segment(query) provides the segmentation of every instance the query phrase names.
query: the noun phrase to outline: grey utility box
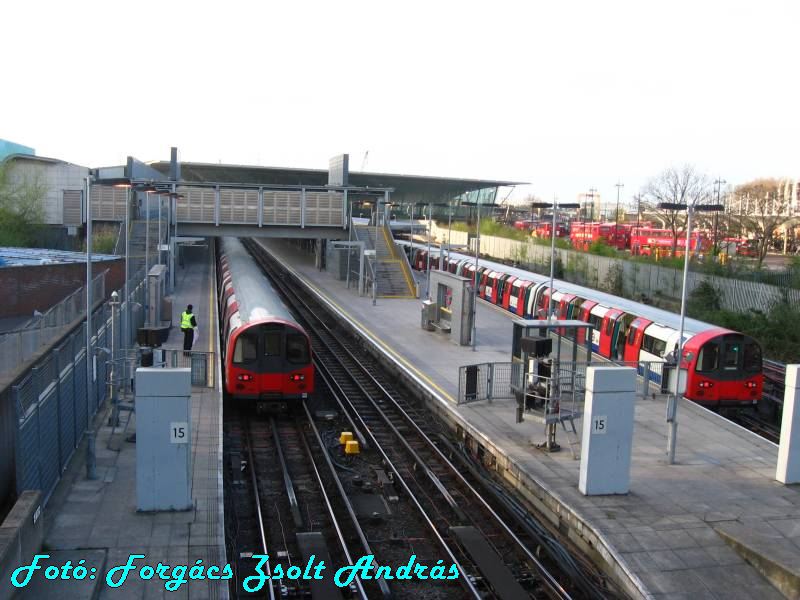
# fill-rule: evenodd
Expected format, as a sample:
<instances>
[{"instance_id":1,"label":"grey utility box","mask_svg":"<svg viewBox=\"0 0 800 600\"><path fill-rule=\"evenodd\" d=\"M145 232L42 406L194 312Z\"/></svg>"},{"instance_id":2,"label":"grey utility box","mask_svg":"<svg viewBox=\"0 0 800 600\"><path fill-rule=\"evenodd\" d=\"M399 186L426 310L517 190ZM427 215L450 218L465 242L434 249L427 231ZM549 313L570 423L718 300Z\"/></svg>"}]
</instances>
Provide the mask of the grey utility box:
<instances>
[{"instance_id":1,"label":"grey utility box","mask_svg":"<svg viewBox=\"0 0 800 600\"><path fill-rule=\"evenodd\" d=\"M136 370L136 455L137 511L187 510L192 508L191 421L191 372L189 368L170 369L141 367Z\"/></svg>"},{"instance_id":2,"label":"grey utility box","mask_svg":"<svg viewBox=\"0 0 800 600\"><path fill-rule=\"evenodd\" d=\"M618 368L588 366L586 376L586 397L581 447L581 458L579 478L579 491L585 495L627 494L629 490L633 431L634 427L634 408L636 393L636 370L629 367Z\"/></svg>"}]
</instances>

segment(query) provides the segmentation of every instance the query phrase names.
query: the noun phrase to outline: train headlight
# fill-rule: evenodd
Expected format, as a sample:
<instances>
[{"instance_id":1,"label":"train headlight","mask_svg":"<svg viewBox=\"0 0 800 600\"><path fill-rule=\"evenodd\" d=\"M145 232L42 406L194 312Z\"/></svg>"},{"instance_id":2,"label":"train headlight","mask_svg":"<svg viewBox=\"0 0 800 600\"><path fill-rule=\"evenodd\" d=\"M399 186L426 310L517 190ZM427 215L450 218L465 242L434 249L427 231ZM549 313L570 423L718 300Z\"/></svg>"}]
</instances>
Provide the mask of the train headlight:
<instances>
[{"instance_id":1,"label":"train headlight","mask_svg":"<svg viewBox=\"0 0 800 600\"><path fill-rule=\"evenodd\" d=\"M238 380L248 382L248 381L252 381L254 378L254 376L250 374L239 374L238 376Z\"/></svg>"},{"instance_id":2,"label":"train headlight","mask_svg":"<svg viewBox=\"0 0 800 600\"><path fill-rule=\"evenodd\" d=\"M754 389L757 387L757 383L753 381L749 381L745 383L748 388Z\"/></svg>"},{"instance_id":3,"label":"train headlight","mask_svg":"<svg viewBox=\"0 0 800 600\"><path fill-rule=\"evenodd\" d=\"M292 374L294 375L290 375L289 380L292 382L299 382L304 380L304 375L302 374Z\"/></svg>"},{"instance_id":4,"label":"train headlight","mask_svg":"<svg viewBox=\"0 0 800 600\"><path fill-rule=\"evenodd\" d=\"M712 388L713 386L713 382L707 381L702 381L699 383L699 387L702 388Z\"/></svg>"}]
</instances>

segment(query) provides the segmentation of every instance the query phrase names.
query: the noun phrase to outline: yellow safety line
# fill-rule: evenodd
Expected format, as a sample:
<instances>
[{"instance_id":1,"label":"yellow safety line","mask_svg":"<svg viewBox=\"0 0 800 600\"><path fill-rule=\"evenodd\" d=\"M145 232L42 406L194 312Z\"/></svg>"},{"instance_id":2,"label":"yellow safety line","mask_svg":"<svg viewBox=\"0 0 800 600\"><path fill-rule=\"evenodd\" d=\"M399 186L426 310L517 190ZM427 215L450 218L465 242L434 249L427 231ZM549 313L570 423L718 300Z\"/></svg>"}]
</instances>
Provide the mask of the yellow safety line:
<instances>
[{"instance_id":1,"label":"yellow safety line","mask_svg":"<svg viewBox=\"0 0 800 600\"><path fill-rule=\"evenodd\" d=\"M400 362L408 369L412 371L448 400L455 402L454 398L433 381L424 373L420 371L401 355L397 353L394 349L386 344L366 326L352 316L312 282L303 276L302 278L308 286L315 290L319 294L350 320L369 334L374 341Z\"/></svg>"}]
</instances>

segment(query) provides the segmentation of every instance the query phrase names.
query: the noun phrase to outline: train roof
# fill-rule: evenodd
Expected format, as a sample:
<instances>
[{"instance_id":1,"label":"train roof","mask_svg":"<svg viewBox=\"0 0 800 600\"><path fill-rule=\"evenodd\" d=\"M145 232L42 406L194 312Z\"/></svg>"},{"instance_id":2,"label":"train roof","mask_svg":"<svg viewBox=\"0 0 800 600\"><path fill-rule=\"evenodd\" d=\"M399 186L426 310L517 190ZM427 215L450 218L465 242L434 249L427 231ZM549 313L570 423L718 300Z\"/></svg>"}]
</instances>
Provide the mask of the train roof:
<instances>
[{"instance_id":1,"label":"train roof","mask_svg":"<svg viewBox=\"0 0 800 600\"><path fill-rule=\"evenodd\" d=\"M239 239L231 237L223 237L220 241L222 251L227 257L234 292L238 305L239 315L243 324L262 319L277 318L296 324L296 320L282 301L252 257Z\"/></svg>"},{"instance_id":2,"label":"train roof","mask_svg":"<svg viewBox=\"0 0 800 600\"><path fill-rule=\"evenodd\" d=\"M628 314L643 317L660 325L670 327L678 331L680 323L680 316L665 310L623 298L604 292L571 283L554 278L554 287L558 291L574 294L582 298L594 300L607 307L619 308ZM544 283L549 285L549 277L496 262L480 259L479 264L495 270L499 270L536 283ZM684 325L685 332L694 334L711 329L720 329L719 326L686 317ZM470 256L451 252L451 256L474 261L474 256ZM426 247L415 243L415 247L423 249ZM409 242L399 242L405 244Z\"/></svg>"}]
</instances>

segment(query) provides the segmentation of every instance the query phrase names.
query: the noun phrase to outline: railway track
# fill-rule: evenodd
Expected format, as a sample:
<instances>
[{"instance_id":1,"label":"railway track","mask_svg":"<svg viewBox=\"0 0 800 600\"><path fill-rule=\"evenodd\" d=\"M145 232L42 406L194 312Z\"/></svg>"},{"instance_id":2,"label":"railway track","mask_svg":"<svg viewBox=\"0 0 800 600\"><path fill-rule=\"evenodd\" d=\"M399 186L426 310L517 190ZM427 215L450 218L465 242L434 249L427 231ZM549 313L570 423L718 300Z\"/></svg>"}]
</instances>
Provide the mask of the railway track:
<instances>
[{"instance_id":1,"label":"railway track","mask_svg":"<svg viewBox=\"0 0 800 600\"><path fill-rule=\"evenodd\" d=\"M318 377L328 385L331 394L354 426L356 436L380 457L384 477L410 505L428 531L428 537L438 550L433 556L457 567L464 595L471 598L584 597L608 597L614 595L596 573L587 574L585 565L552 550L552 541L544 530L531 524L528 516L488 478L480 473L448 438L426 411L409 400L390 377L347 336L338 330L335 320L326 316L325 311L297 295L260 246L249 242L250 251L291 303L313 340Z\"/></svg>"},{"instance_id":2,"label":"railway track","mask_svg":"<svg viewBox=\"0 0 800 600\"><path fill-rule=\"evenodd\" d=\"M226 517L234 522L228 526L235 563L234 597L249 597L254 593L270 598L305 597L334 600L344 597L329 575L320 579L298 579L292 576L291 568L314 575L313 567L321 562L330 570L354 564L353 556L371 552L352 510L348 514L346 497L341 493L338 499L332 492L341 491L333 465L325 460L319 433L307 409L297 418L264 417L233 408L226 421L226 443L229 468L226 473L227 495ZM368 593L368 588L357 575L345 591L348 597L364 599L376 595ZM266 582L248 578L257 574L259 570L267 576ZM269 555L269 560L263 561L257 555ZM384 592L376 584L375 591ZM260 589L253 591L260 582Z\"/></svg>"}]
</instances>

